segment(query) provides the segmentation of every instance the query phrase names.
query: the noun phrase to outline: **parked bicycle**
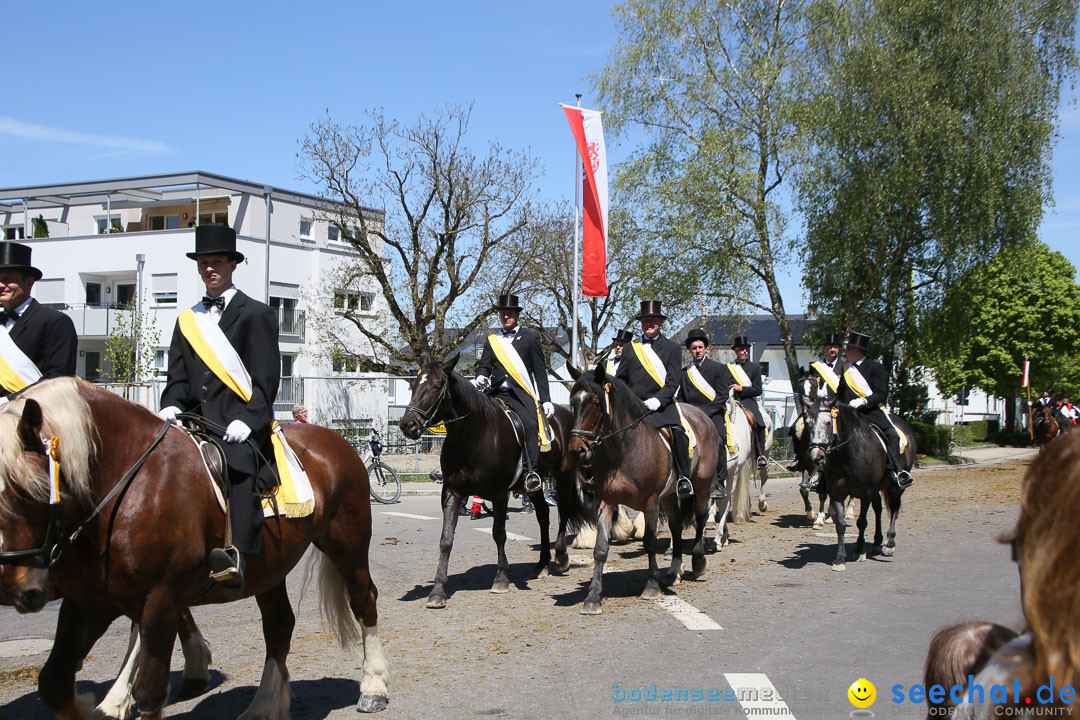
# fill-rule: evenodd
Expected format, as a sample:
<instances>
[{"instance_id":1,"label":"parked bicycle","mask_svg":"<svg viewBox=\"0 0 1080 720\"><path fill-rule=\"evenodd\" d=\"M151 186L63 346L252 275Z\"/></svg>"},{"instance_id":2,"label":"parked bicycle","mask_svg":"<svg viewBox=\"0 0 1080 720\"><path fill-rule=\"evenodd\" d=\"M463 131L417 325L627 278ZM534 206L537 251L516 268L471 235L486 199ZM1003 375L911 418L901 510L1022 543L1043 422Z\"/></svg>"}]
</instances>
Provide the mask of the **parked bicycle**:
<instances>
[{"instance_id":1,"label":"parked bicycle","mask_svg":"<svg viewBox=\"0 0 1080 720\"><path fill-rule=\"evenodd\" d=\"M383 445L380 433L373 428L369 441L370 453L364 456L364 462L369 474L370 492L373 499L380 503L389 504L395 503L399 500L401 493L401 482L393 468L381 461L381 455L383 451Z\"/></svg>"}]
</instances>

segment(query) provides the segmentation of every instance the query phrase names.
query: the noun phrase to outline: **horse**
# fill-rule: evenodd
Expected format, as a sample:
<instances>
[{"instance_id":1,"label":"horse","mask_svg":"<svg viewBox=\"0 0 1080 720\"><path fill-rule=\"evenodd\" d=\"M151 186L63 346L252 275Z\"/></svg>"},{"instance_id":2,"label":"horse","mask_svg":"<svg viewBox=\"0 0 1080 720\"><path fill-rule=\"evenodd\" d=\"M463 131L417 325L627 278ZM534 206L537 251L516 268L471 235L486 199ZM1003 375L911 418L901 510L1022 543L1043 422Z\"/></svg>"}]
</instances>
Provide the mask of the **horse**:
<instances>
[{"instance_id":1,"label":"horse","mask_svg":"<svg viewBox=\"0 0 1080 720\"><path fill-rule=\"evenodd\" d=\"M762 513L768 510L765 488L768 478L768 463L764 468L755 466L749 468L754 486L758 492L758 511ZM761 412L765 427L765 445L759 449L761 454L768 461L774 440L774 430L772 416L762 407ZM732 513L735 518L749 520L749 493L750 483L736 483L736 498L733 502L740 502L747 508L744 512L741 508L738 513ZM756 421L749 409L743 408L743 412L752 426ZM741 498L745 491L745 501Z\"/></svg>"},{"instance_id":2,"label":"horse","mask_svg":"<svg viewBox=\"0 0 1080 720\"><path fill-rule=\"evenodd\" d=\"M729 536L727 518L736 493L736 488L739 483L746 485L745 470L755 470L752 443L753 438L752 431L747 415L734 396L734 391L730 391L726 406L727 422L731 429L731 434L737 449L734 453L729 451L727 458L727 477L725 498L713 503L715 510L715 547L720 548L729 545ZM717 442L726 442L727 438L719 438Z\"/></svg>"},{"instance_id":3,"label":"horse","mask_svg":"<svg viewBox=\"0 0 1080 720\"><path fill-rule=\"evenodd\" d=\"M838 541L837 553L832 566L832 570L843 571L846 567L844 500L849 497L861 500L860 512L856 523L859 531L855 552L856 561L866 560L865 541L866 515L870 506L879 514L883 494L890 513L890 521L886 545L882 546L880 520L875 531L874 544L885 557L895 553L895 527L901 504L902 489L897 485L888 469L884 438L854 409L831 398L817 396L806 416L807 431L810 437L810 457L827 488ZM916 451L914 435L909 425L900 418L892 418L898 430L907 437L907 445L900 459L903 469L908 470L914 465Z\"/></svg>"},{"instance_id":4,"label":"horse","mask_svg":"<svg viewBox=\"0 0 1080 720\"><path fill-rule=\"evenodd\" d=\"M186 607L225 601L223 589L208 589L209 549L223 545L226 521L196 445L183 430L161 422L155 413L76 378L54 378L35 385L0 410L0 598L22 612L39 612L54 593L62 598L53 648L38 678L39 697L59 718L88 718L89 703L75 694L75 675L85 657L113 620L122 615L138 624L137 672L130 690L144 720L161 719L169 688L169 664L180 621ZM264 550L247 562L245 596L255 596L262 615L266 655L261 684L243 718L283 718L288 716L289 691L286 658L295 621L284 579L313 543L320 552L320 604L345 648L363 642L364 656L359 711L371 712L386 708L389 669L377 630L377 590L368 569L371 518L367 475L361 459L338 433L313 425L290 425L283 429L311 481L315 509L305 517L267 519L263 530Z\"/></svg>"},{"instance_id":5,"label":"horse","mask_svg":"<svg viewBox=\"0 0 1080 720\"><path fill-rule=\"evenodd\" d=\"M1051 403L1040 407L1040 414L1035 421L1033 430L1041 450L1045 447L1048 442L1059 435L1069 432L1077 426L1072 423L1062 422L1057 418L1055 406Z\"/></svg>"},{"instance_id":6,"label":"horse","mask_svg":"<svg viewBox=\"0 0 1080 720\"><path fill-rule=\"evenodd\" d=\"M805 419L818 395L818 383L815 377L800 367L799 383L801 387L803 410L792 425L790 431L793 453L800 466L804 468L814 468L815 464L810 457L810 436L805 427ZM812 523L813 528L818 529L828 522L832 523L831 514L826 513L826 504L828 496L826 483L819 482L815 491L819 499L817 512L813 509L810 499L810 491L800 483L799 490L802 499L807 520ZM854 498L848 498L844 512L846 523L854 522ZM817 470L803 470L804 478Z\"/></svg>"},{"instance_id":7,"label":"horse","mask_svg":"<svg viewBox=\"0 0 1080 720\"><path fill-rule=\"evenodd\" d=\"M443 515L439 560L434 584L428 598L427 609L445 608L448 566L458 519L458 505L462 497L476 495L492 501L494 520L492 534L497 548L498 562L491 593L509 592L508 562L505 552L507 507L511 490L522 489L524 473L521 461L521 446L513 425L500 403L479 391L453 369L460 358L457 354L440 363L424 352L419 358L420 373L412 382L412 399L398 426L407 437L418 440L424 428L444 421L447 430L439 461L444 478L441 497ZM554 478L560 520L555 549L555 572L566 572L570 563L566 547L566 530L576 530L585 520L585 509L577 491L574 466L566 451L571 418L566 408L556 406L550 424L553 434L550 451L540 453L537 473ZM541 489L530 494L541 536L540 556L533 572L539 576L546 574L551 557L549 530L549 508Z\"/></svg>"},{"instance_id":8,"label":"horse","mask_svg":"<svg viewBox=\"0 0 1080 720\"><path fill-rule=\"evenodd\" d=\"M692 576L704 574L707 566L703 537L708 515L709 495L714 480L718 453L718 436L712 421L697 407L681 405L683 414L697 438L690 478L695 495L682 501L675 498L675 474L669 450L659 432L645 420L649 411L621 380L606 375L602 361L594 370L584 372L570 368L575 383L570 393L574 419L570 449L584 470L591 472L594 516L597 532L594 554L594 573L581 612L588 615L601 614L602 576L609 545L608 540L614 508L621 504L643 512L645 519L644 545L649 556L648 579L641 598L655 598L661 594L660 583L670 586L678 583L682 576L682 529L687 517L692 514L695 520L695 541L692 551ZM668 520L671 532L673 553L671 566L661 580L657 562L657 523L662 509Z\"/></svg>"}]
</instances>

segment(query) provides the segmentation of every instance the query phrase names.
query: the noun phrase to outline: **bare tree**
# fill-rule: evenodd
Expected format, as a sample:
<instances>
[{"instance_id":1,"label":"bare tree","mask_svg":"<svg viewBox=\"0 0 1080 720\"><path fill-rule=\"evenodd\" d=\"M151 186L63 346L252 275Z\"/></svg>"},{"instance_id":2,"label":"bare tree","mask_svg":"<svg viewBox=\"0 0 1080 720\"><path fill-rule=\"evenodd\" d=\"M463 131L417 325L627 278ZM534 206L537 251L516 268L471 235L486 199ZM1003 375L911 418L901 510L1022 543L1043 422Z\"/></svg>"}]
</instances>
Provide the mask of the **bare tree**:
<instances>
[{"instance_id":1,"label":"bare tree","mask_svg":"<svg viewBox=\"0 0 1080 720\"><path fill-rule=\"evenodd\" d=\"M424 116L407 126L385 117L380 109L367 112L362 125L342 125L328 116L311 124L298 156L301 176L318 184L327 202L321 214L356 251L355 261L341 265L327 280L328 292L346 292L346 301L335 313L357 328L365 343L355 344L335 326L337 319L323 312L318 334L331 355L351 357L360 369L401 373L422 351L439 358L451 354L494 308L490 287L512 287L520 280L520 269L492 262L506 249L522 242L530 210L530 193L536 172L535 160L492 142L482 154L475 153L465 142L472 106L447 106L433 117ZM349 288L378 290L378 307L352 307ZM381 219L366 204L382 202Z\"/></svg>"}]
</instances>

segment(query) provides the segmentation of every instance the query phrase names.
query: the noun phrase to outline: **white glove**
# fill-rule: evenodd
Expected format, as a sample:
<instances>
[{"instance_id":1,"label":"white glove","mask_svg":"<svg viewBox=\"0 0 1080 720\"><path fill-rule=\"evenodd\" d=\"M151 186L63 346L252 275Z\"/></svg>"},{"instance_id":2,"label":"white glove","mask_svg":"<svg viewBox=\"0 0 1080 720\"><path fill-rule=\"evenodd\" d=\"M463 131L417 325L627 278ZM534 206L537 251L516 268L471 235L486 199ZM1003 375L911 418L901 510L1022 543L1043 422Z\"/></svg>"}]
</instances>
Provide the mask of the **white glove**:
<instances>
[{"instance_id":1,"label":"white glove","mask_svg":"<svg viewBox=\"0 0 1080 720\"><path fill-rule=\"evenodd\" d=\"M859 408L866 405L866 398L856 398L849 402L849 406L852 408Z\"/></svg>"},{"instance_id":2,"label":"white glove","mask_svg":"<svg viewBox=\"0 0 1080 720\"><path fill-rule=\"evenodd\" d=\"M181 411L181 409L175 406L167 406L169 407L162 408L158 414L164 420L166 420L178 426L182 423L176 417Z\"/></svg>"},{"instance_id":3,"label":"white glove","mask_svg":"<svg viewBox=\"0 0 1080 720\"><path fill-rule=\"evenodd\" d=\"M229 443L240 443L247 440L251 433L251 429L243 422L239 420L233 420L226 428L223 438Z\"/></svg>"},{"instance_id":4,"label":"white glove","mask_svg":"<svg viewBox=\"0 0 1080 720\"><path fill-rule=\"evenodd\" d=\"M485 375L478 375L470 381L474 387L482 392L488 389L490 385L489 377Z\"/></svg>"},{"instance_id":5,"label":"white glove","mask_svg":"<svg viewBox=\"0 0 1080 720\"><path fill-rule=\"evenodd\" d=\"M9 399L5 396L1 396L3 397L0 397L0 406L2 406L8 403Z\"/></svg>"},{"instance_id":6,"label":"white glove","mask_svg":"<svg viewBox=\"0 0 1080 720\"><path fill-rule=\"evenodd\" d=\"M661 404L660 400L655 397L650 397L643 402L647 409L654 412L660 409Z\"/></svg>"},{"instance_id":7,"label":"white glove","mask_svg":"<svg viewBox=\"0 0 1080 720\"><path fill-rule=\"evenodd\" d=\"M544 402L542 405L543 410L546 417L549 418L553 417L554 413L554 405L550 402Z\"/></svg>"}]
</instances>

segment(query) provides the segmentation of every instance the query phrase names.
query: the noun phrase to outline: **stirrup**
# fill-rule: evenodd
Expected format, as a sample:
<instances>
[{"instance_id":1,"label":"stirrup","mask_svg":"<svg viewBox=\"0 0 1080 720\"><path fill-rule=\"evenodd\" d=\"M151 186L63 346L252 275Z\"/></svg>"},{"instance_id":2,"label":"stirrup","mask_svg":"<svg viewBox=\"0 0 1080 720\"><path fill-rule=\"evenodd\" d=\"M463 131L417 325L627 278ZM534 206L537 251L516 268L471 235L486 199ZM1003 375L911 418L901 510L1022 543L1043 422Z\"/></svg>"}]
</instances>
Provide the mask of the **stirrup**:
<instances>
[{"instance_id":1,"label":"stirrup","mask_svg":"<svg viewBox=\"0 0 1080 720\"><path fill-rule=\"evenodd\" d=\"M685 476L681 476L678 480L676 486L676 495L678 499L683 499L691 497L694 495L694 489L690 480Z\"/></svg>"},{"instance_id":2,"label":"stirrup","mask_svg":"<svg viewBox=\"0 0 1080 720\"><path fill-rule=\"evenodd\" d=\"M768 468L768 459L763 455L759 455L756 460L756 464L758 468Z\"/></svg>"},{"instance_id":3,"label":"stirrup","mask_svg":"<svg viewBox=\"0 0 1080 720\"><path fill-rule=\"evenodd\" d=\"M525 492L531 494L539 491L542 487L542 481L537 472L531 470L526 475L524 481L524 488Z\"/></svg>"},{"instance_id":4,"label":"stirrup","mask_svg":"<svg viewBox=\"0 0 1080 720\"><path fill-rule=\"evenodd\" d=\"M914 482L914 480L910 473L904 470L900 470L894 474L894 478L901 491L911 486Z\"/></svg>"},{"instance_id":5,"label":"stirrup","mask_svg":"<svg viewBox=\"0 0 1080 720\"><path fill-rule=\"evenodd\" d=\"M727 496L726 486L726 482L718 478L714 481L714 485L710 493L710 499L720 501L724 500Z\"/></svg>"},{"instance_id":6,"label":"stirrup","mask_svg":"<svg viewBox=\"0 0 1080 720\"><path fill-rule=\"evenodd\" d=\"M819 484L819 473L814 473L808 474L806 478L799 483L800 487L808 491L812 491L816 490Z\"/></svg>"},{"instance_id":7,"label":"stirrup","mask_svg":"<svg viewBox=\"0 0 1080 720\"><path fill-rule=\"evenodd\" d=\"M209 558L211 570L210 578L213 582L222 584L229 587L240 587L243 583L243 572L241 568L241 554L235 546L231 545L225 548L215 548L211 550Z\"/></svg>"}]
</instances>

